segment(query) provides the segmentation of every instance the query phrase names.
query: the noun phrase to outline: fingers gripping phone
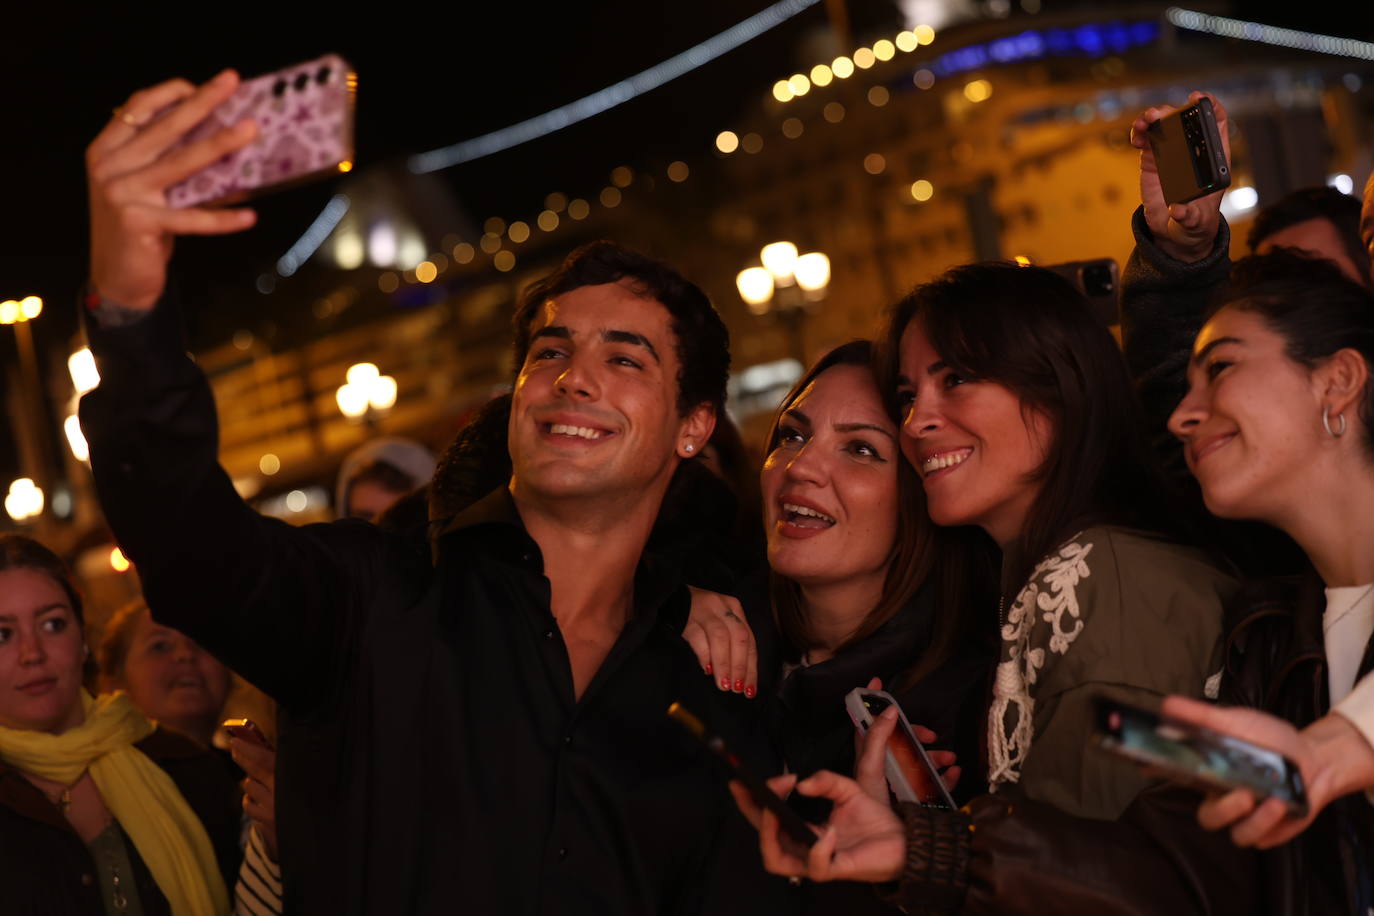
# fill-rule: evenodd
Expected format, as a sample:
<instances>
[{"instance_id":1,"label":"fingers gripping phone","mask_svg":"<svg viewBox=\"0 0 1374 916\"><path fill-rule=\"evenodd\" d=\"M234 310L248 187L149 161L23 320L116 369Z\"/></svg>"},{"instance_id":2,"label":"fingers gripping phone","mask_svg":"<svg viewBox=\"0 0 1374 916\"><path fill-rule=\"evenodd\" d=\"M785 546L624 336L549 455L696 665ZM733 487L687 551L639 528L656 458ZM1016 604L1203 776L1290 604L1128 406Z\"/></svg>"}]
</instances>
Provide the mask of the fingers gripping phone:
<instances>
[{"instance_id":1,"label":"fingers gripping phone","mask_svg":"<svg viewBox=\"0 0 1374 916\"><path fill-rule=\"evenodd\" d=\"M256 122L259 133L253 142L166 190L166 199L171 208L227 204L315 178L352 170L354 151L354 113L357 78L350 65L338 55L331 54L241 83L235 93L185 136L180 145L191 144L250 117Z\"/></svg>"},{"instance_id":2,"label":"fingers gripping phone","mask_svg":"<svg viewBox=\"0 0 1374 916\"><path fill-rule=\"evenodd\" d=\"M1162 118L1150 125L1147 136L1153 151L1162 192L1167 204L1184 203L1229 187L1231 177L1211 101L1205 97L1195 103Z\"/></svg>"},{"instance_id":3,"label":"fingers gripping phone","mask_svg":"<svg viewBox=\"0 0 1374 916\"><path fill-rule=\"evenodd\" d=\"M1174 780L1206 790L1248 789L1260 798L1273 797L1284 802L1293 817L1304 817L1309 809L1300 769L1293 762L1276 751L1190 724L1163 718L1156 713L1100 696L1095 702L1095 741L1104 750L1163 772Z\"/></svg>"},{"instance_id":4,"label":"fingers gripping phone","mask_svg":"<svg viewBox=\"0 0 1374 916\"><path fill-rule=\"evenodd\" d=\"M811 847L817 839L816 834L798 814L794 811L735 755L722 738L709 732L703 722L679 703L675 702L669 706L668 714L723 761L730 772L731 777L744 785L756 804L771 811L778 819L780 827L792 839L807 848Z\"/></svg>"},{"instance_id":5,"label":"fingers gripping phone","mask_svg":"<svg viewBox=\"0 0 1374 916\"><path fill-rule=\"evenodd\" d=\"M924 748L916 736L895 698L885 691L856 688L846 695L845 703L848 714L861 734L867 734L878 716L890 706L897 707L898 722L885 750L885 774L890 790L898 800L954 810L957 806Z\"/></svg>"},{"instance_id":6,"label":"fingers gripping phone","mask_svg":"<svg viewBox=\"0 0 1374 916\"><path fill-rule=\"evenodd\" d=\"M254 721L246 718L231 718L224 721L221 725L230 736L270 750L274 747Z\"/></svg>"}]
</instances>

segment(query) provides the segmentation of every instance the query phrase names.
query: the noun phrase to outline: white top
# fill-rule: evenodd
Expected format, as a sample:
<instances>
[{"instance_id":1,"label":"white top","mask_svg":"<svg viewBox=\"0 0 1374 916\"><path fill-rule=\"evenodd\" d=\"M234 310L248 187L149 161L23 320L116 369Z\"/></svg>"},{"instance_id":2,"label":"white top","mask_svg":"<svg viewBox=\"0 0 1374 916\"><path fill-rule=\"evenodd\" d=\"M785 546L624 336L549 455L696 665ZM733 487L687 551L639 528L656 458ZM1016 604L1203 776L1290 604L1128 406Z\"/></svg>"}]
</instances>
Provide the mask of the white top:
<instances>
[{"instance_id":1,"label":"white top","mask_svg":"<svg viewBox=\"0 0 1374 916\"><path fill-rule=\"evenodd\" d=\"M1356 727L1370 744L1374 747L1374 673L1367 675L1356 685L1355 678L1367 644L1374 633L1374 585L1326 589L1327 604L1323 617L1323 625L1332 711L1342 715ZM1374 792L1366 792L1367 796L1374 802Z\"/></svg>"},{"instance_id":2,"label":"white top","mask_svg":"<svg viewBox=\"0 0 1374 916\"><path fill-rule=\"evenodd\" d=\"M1350 693L1367 644L1374 631L1374 584L1326 589L1326 606L1323 616L1323 626L1326 656L1328 668L1330 700L1333 707Z\"/></svg>"}]
</instances>

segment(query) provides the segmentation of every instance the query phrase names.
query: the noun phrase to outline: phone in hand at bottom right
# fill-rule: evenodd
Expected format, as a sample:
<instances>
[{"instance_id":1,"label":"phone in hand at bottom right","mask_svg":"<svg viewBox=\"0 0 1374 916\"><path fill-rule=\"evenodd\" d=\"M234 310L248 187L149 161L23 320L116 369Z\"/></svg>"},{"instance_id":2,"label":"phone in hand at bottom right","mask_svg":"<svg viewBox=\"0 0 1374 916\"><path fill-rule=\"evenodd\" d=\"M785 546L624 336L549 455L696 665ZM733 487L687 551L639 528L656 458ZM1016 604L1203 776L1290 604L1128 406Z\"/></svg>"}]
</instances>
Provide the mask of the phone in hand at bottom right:
<instances>
[{"instance_id":1,"label":"phone in hand at bottom right","mask_svg":"<svg viewBox=\"0 0 1374 916\"><path fill-rule=\"evenodd\" d=\"M1165 718L1154 712L1104 697L1095 700L1094 741L1104 750L1161 772L1173 780L1207 790L1228 791L1237 788L1248 789L1261 799L1269 797L1277 798L1285 804L1291 816L1301 818L1308 813L1308 803L1300 770L1295 763L1277 751L1191 724Z\"/></svg>"}]
</instances>

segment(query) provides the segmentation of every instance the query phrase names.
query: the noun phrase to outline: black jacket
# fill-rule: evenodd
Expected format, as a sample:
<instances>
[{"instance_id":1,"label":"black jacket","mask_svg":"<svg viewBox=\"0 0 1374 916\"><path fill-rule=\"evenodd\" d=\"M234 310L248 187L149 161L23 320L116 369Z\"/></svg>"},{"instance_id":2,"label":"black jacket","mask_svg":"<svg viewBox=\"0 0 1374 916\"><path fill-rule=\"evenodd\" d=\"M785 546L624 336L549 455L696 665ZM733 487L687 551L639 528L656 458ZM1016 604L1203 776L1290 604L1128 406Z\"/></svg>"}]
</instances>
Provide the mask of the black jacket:
<instances>
[{"instance_id":1,"label":"black jacket","mask_svg":"<svg viewBox=\"0 0 1374 916\"><path fill-rule=\"evenodd\" d=\"M1256 582L1246 586L1229 612L1222 701L1265 710L1302 728L1329 712L1329 681L1322 628L1324 588L1314 572L1305 576ZM1339 800L1321 813L1311 826L1292 842L1263 853L1265 884L1272 912L1300 916L1323 914L1366 915L1374 903L1370 884L1374 874L1374 809L1361 794ZM1374 637L1366 646L1356 680L1374 671Z\"/></svg>"},{"instance_id":2,"label":"black jacket","mask_svg":"<svg viewBox=\"0 0 1374 916\"><path fill-rule=\"evenodd\" d=\"M80 405L97 487L115 537L138 567L153 615L187 633L281 704L283 716L277 787L279 835L287 908L296 913L500 912L505 913L696 913L718 889L744 889L759 870L756 853L718 862L729 831L747 829L699 748L664 714L671 701L682 701L749 752L751 706L741 697L718 695L680 636L689 602L672 558L644 557L635 579L635 614L581 698L575 701L566 650L552 613L540 553L503 488L468 508L436 539L434 564L407 540L355 521L295 528L250 511L217 464L215 407L205 377L183 353L178 315L165 304L131 326L87 329L103 381Z\"/></svg>"},{"instance_id":3,"label":"black jacket","mask_svg":"<svg viewBox=\"0 0 1374 916\"><path fill-rule=\"evenodd\" d=\"M102 916L105 912L95 863L88 848L49 799L17 770L0 763L0 912L28 916ZM241 805L240 771L220 753L203 748L176 732L159 728L134 745L168 774L207 832L231 898L240 860ZM133 843L124 835L139 896L146 916L171 916L167 902Z\"/></svg>"}]
</instances>

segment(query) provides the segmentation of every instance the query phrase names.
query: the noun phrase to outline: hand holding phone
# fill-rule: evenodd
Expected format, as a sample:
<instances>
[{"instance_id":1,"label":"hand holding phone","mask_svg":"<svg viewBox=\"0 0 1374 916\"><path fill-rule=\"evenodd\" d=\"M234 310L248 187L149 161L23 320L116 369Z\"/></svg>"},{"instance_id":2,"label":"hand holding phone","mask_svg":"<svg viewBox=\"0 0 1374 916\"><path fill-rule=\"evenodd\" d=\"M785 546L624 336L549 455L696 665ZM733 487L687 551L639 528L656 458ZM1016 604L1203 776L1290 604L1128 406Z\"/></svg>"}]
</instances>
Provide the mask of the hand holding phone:
<instances>
[{"instance_id":1,"label":"hand holding phone","mask_svg":"<svg viewBox=\"0 0 1374 916\"><path fill-rule=\"evenodd\" d=\"M866 734L880 714L889 708L895 708L898 719L896 728L888 740L885 752L885 775L891 792L899 800L955 810L956 805L925 748L919 740L894 697L885 691L855 687L845 698L846 711L861 734Z\"/></svg>"},{"instance_id":2,"label":"hand holding phone","mask_svg":"<svg viewBox=\"0 0 1374 916\"><path fill-rule=\"evenodd\" d=\"M704 723L679 703L675 702L668 708L668 715L681 725L694 737L701 742L726 765L731 778L743 785L755 803L771 812L778 820L781 827L791 839L809 849L816 841L817 835L798 814L794 811L759 777L746 767L741 759L728 747L723 738L708 731Z\"/></svg>"},{"instance_id":3,"label":"hand holding phone","mask_svg":"<svg viewBox=\"0 0 1374 916\"><path fill-rule=\"evenodd\" d=\"M232 737L253 745L269 750L274 750L273 745L255 722L247 718L231 718L224 721L221 727Z\"/></svg>"},{"instance_id":4,"label":"hand holding phone","mask_svg":"<svg viewBox=\"0 0 1374 916\"><path fill-rule=\"evenodd\" d=\"M1302 819L1309 812L1302 772L1295 763L1277 751L1105 697L1095 699L1094 739L1100 748L1164 774L1172 780L1208 791L1228 791L1242 787L1260 798L1275 798L1283 802L1291 816Z\"/></svg>"},{"instance_id":5,"label":"hand holding phone","mask_svg":"<svg viewBox=\"0 0 1374 916\"><path fill-rule=\"evenodd\" d=\"M243 82L203 120L185 134L168 155L174 155L178 148L194 144L248 118L256 124L257 134L251 143L166 189L167 205L173 208L219 205L235 202L315 178L351 170L353 164L356 75L344 58L331 54Z\"/></svg>"},{"instance_id":6,"label":"hand holding phone","mask_svg":"<svg viewBox=\"0 0 1374 916\"><path fill-rule=\"evenodd\" d=\"M1179 190L1171 177L1170 192L1165 191L1153 131L1170 132L1176 139L1171 145L1166 135L1165 142L1171 152L1191 157L1193 152L1177 141L1183 134L1181 123L1175 123L1172 128L1155 128L1158 123L1176 114L1177 110L1169 106L1155 106L1144 111L1135 119L1130 132L1130 144L1140 151L1140 197L1146 223L1155 241L1167 255L1184 262L1195 262L1205 257L1213 250L1220 225L1220 189L1186 202L1178 202L1192 192ZM1228 184L1230 179L1230 153L1227 116L1224 106L1213 97L1201 92L1193 92L1189 97L1190 106L1208 102ZM1195 191L1199 180L1192 172L1192 160L1182 161L1184 184ZM1208 137L1208 147L1212 146L1210 131L1204 131ZM1168 167L1171 174L1180 162ZM1217 150L1213 148L1208 151L1214 158ZM1204 178L1202 184L1211 184L1211 180Z\"/></svg>"},{"instance_id":7,"label":"hand holding phone","mask_svg":"<svg viewBox=\"0 0 1374 916\"><path fill-rule=\"evenodd\" d=\"M1229 187L1231 180L1228 157L1223 147L1211 99L1203 96L1191 104L1156 120L1148 129L1148 139L1152 150L1165 203L1171 205L1185 203Z\"/></svg>"}]
</instances>

